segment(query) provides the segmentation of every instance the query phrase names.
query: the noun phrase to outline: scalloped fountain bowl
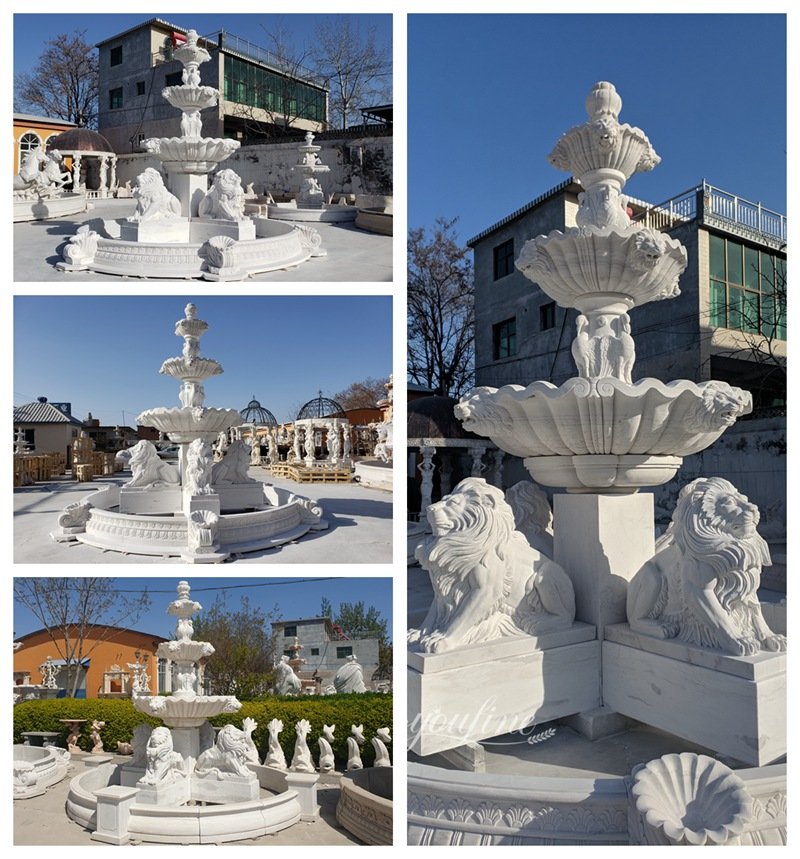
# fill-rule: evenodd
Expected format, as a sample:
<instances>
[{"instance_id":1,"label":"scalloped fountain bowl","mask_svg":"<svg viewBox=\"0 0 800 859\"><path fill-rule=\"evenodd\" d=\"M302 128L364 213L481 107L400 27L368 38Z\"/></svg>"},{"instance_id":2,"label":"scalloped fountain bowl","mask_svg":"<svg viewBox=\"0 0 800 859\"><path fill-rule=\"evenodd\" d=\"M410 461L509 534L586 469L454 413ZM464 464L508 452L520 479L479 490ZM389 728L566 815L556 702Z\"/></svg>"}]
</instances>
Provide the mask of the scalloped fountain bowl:
<instances>
[{"instance_id":1,"label":"scalloped fountain bowl","mask_svg":"<svg viewBox=\"0 0 800 859\"><path fill-rule=\"evenodd\" d=\"M207 174L215 169L218 163L227 159L240 146L239 142L231 139L173 137L169 138L149 138L142 143L146 150L158 156L167 171L171 173Z\"/></svg>"},{"instance_id":2,"label":"scalloped fountain bowl","mask_svg":"<svg viewBox=\"0 0 800 859\"><path fill-rule=\"evenodd\" d=\"M162 720L168 727L200 727L208 719L222 713L236 713L242 706L234 696L199 696L184 698L177 693L171 696L138 696L134 698L134 707L138 711Z\"/></svg>"},{"instance_id":3,"label":"scalloped fountain bowl","mask_svg":"<svg viewBox=\"0 0 800 859\"><path fill-rule=\"evenodd\" d=\"M569 492L606 491L625 493L668 482L680 467L681 458L709 447L738 417L753 410L750 393L717 381L698 383L682 380L665 383L655 379L643 379L631 385L610 377L592 380L572 378L559 387L540 380L527 386L509 385L499 388L478 388L455 406L455 414L468 430L487 437L502 450L522 458L534 479L544 485L566 488Z\"/></svg>"},{"instance_id":4,"label":"scalloped fountain bowl","mask_svg":"<svg viewBox=\"0 0 800 859\"><path fill-rule=\"evenodd\" d=\"M190 441L196 438L212 441L218 437L219 433L242 423L241 415L236 409L157 407L143 412L136 418L139 424L155 428L164 433L174 442Z\"/></svg>"},{"instance_id":5,"label":"scalloped fountain bowl","mask_svg":"<svg viewBox=\"0 0 800 859\"><path fill-rule=\"evenodd\" d=\"M168 101L170 105L185 112L204 109L216 105L219 92L215 88L208 86L200 86L181 85L163 88L161 93L163 98Z\"/></svg>"}]
</instances>

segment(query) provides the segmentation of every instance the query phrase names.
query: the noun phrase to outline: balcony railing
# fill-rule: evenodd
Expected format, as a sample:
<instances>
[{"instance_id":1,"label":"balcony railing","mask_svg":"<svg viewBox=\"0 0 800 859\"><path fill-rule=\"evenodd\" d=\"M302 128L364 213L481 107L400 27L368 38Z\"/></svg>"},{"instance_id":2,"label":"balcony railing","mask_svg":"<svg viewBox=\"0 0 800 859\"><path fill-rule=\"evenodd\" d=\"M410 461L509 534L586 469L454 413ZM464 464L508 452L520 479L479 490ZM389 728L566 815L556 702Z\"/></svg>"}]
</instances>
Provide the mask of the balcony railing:
<instances>
[{"instance_id":1,"label":"balcony railing","mask_svg":"<svg viewBox=\"0 0 800 859\"><path fill-rule=\"evenodd\" d=\"M705 182L658 205L647 207L644 212L634 216L634 220L656 229L667 230L689 221L697 219L702 223L727 229L749 238L779 247L786 244L787 228L786 216L768 209L759 203L754 203L715 187Z\"/></svg>"}]
</instances>

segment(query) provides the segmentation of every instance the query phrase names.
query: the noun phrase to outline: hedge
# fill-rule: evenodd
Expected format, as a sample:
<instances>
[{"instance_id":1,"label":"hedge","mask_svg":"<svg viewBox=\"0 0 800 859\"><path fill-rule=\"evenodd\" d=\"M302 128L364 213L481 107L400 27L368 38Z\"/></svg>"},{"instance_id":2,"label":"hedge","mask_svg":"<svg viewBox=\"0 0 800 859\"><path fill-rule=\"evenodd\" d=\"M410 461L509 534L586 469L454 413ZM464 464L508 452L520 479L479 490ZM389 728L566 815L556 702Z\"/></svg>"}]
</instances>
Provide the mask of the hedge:
<instances>
[{"instance_id":1,"label":"hedge","mask_svg":"<svg viewBox=\"0 0 800 859\"><path fill-rule=\"evenodd\" d=\"M230 723L241 729L244 718L250 717L259 724L252 736L263 761L268 747L268 723L275 717L285 724L279 738L288 764L293 755L296 736L295 725L300 719L307 719L312 727L308 740L314 759L318 758L318 738L322 736L322 725L336 725L333 747L337 768L343 769L347 759L347 737L351 735L351 725L362 725L367 742L361 748L362 760L367 767L374 761L374 749L370 741L381 727L392 727L392 695L376 693L353 694L298 698L274 696L266 700L243 702L237 714L222 714L209 720L215 727ZM146 722L154 726L162 724L159 720L136 711L130 699L72 699L67 698L23 702L14 706L14 743L21 743L23 731L58 731L61 735L58 745L65 747L69 728L58 720L63 718L86 719L77 745L84 751L91 751L90 729L92 720L101 720L107 724L100 732L106 752L116 752L117 741L130 742L136 725Z\"/></svg>"}]
</instances>

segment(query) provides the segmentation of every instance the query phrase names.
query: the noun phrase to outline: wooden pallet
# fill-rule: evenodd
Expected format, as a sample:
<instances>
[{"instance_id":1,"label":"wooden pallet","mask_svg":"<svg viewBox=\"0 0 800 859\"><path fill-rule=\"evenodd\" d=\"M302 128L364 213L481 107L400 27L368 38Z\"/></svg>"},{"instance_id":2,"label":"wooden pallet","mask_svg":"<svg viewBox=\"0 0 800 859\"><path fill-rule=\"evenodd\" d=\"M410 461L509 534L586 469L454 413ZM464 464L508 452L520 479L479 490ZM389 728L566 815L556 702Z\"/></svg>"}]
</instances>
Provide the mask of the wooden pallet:
<instances>
[{"instance_id":1,"label":"wooden pallet","mask_svg":"<svg viewBox=\"0 0 800 859\"><path fill-rule=\"evenodd\" d=\"M276 463L270 467L271 473L277 477L283 477L299 483L352 483L352 473L350 469L341 469L321 467L307 467L303 464L293 463Z\"/></svg>"}]
</instances>

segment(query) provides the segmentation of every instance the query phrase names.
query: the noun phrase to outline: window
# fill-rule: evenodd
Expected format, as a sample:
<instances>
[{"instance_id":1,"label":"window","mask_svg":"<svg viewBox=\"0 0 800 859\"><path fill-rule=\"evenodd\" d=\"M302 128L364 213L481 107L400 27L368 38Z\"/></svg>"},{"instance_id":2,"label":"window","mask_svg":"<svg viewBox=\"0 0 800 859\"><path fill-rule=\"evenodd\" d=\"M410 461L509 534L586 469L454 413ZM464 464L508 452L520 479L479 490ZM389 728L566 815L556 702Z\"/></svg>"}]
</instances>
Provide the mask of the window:
<instances>
[{"instance_id":1,"label":"window","mask_svg":"<svg viewBox=\"0 0 800 859\"><path fill-rule=\"evenodd\" d=\"M109 109L120 109L123 105L123 91L122 87L109 90Z\"/></svg>"},{"instance_id":2,"label":"window","mask_svg":"<svg viewBox=\"0 0 800 859\"><path fill-rule=\"evenodd\" d=\"M123 60L123 48L120 44L120 46L115 47L110 50L110 66L116 66L122 64Z\"/></svg>"},{"instance_id":3,"label":"window","mask_svg":"<svg viewBox=\"0 0 800 859\"><path fill-rule=\"evenodd\" d=\"M514 242L512 238L493 249L493 262L494 280L497 280L513 272L514 268Z\"/></svg>"},{"instance_id":4,"label":"window","mask_svg":"<svg viewBox=\"0 0 800 859\"><path fill-rule=\"evenodd\" d=\"M320 652L320 648L311 648L310 653L311 656L319 656Z\"/></svg>"},{"instance_id":5,"label":"window","mask_svg":"<svg viewBox=\"0 0 800 859\"><path fill-rule=\"evenodd\" d=\"M493 326L493 359L498 360L510 357L517 353L516 334L516 322L515 317L498 323Z\"/></svg>"},{"instance_id":6,"label":"window","mask_svg":"<svg viewBox=\"0 0 800 859\"><path fill-rule=\"evenodd\" d=\"M715 327L724 327L786 340L786 260L768 252L761 251L735 240L716 235L709 235L709 269L710 283L709 310L710 324Z\"/></svg>"},{"instance_id":7,"label":"window","mask_svg":"<svg viewBox=\"0 0 800 859\"><path fill-rule=\"evenodd\" d=\"M284 628L284 637L297 637L297 624L292 625L286 625Z\"/></svg>"},{"instance_id":8,"label":"window","mask_svg":"<svg viewBox=\"0 0 800 859\"><path fill-rule=\"evenodd\" d=\"M41 141L38 135L32 132L27 132L19 138L19 162L22 163L23 158L31 152L39 149L41 145Z\"/></svg>"},{"instance_id":9,"label":"window","mask_svg":"<svg viewBox=\"0 0 800 859\"><path fill-rule=\"evenodd\" d=\"M540 306L539 310L540 318L540 329L542 331L551 329L555 327L556 306L555 302L550 302Z\"/></svg>"},{"instance_id":10,"label":"window","mask_svg":"<svg viewBox=\"0 0 800 859\"><path fill-rule=\"evenodd\" d=\"M145 95L146 90L145 81L136 81L136 95L141 96Z\"/></svg>"},{"instance_id":11,"label":"window","mask_svg":"<svg viewBox=\"0 0 800 859\"><path fill-rule=\"evenodd\" d=\"M170 73L165 75L165 86L180 86L182 83L182 72L180 71Z\"/></svg>"},{"instance_id":12,"label":"window","mask_svg":"<svg viewBox=\"0 0 800 859\"><path fill-rule=\"evenodd\" d=\"M344 646L336 648L336 659L345 659L353 654L353 650L352 646Z\"/></svg>"}]
</instances>

